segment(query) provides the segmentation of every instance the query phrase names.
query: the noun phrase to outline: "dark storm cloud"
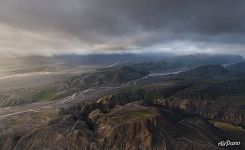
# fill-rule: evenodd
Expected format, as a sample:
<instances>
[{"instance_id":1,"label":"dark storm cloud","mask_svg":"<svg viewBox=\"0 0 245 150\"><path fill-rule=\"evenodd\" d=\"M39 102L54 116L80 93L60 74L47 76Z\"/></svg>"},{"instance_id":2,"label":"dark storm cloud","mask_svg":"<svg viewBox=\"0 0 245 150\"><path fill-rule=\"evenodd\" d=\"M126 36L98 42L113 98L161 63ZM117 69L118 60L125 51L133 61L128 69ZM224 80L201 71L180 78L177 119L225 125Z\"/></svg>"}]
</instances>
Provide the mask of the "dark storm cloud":
<instances>
[{"instance_id":1,"label":"dark storm cloud","mask_svg":"<svg viewBox=\"0 0 245 150\"><path fill-rule=\"evenodd\" d=\"M165 47L171 51L210 52L243 53L245 40L245 22L244 18L245 14L245 0L237 0L233 1L229 0L1 0L0 11L0 29L1 33L0 38L0 53L33 54L38 54L49 55L63 53L89 53L98 52L133 51L147 50L151 48L161 50Z\"/></svg>"}]
</instances>

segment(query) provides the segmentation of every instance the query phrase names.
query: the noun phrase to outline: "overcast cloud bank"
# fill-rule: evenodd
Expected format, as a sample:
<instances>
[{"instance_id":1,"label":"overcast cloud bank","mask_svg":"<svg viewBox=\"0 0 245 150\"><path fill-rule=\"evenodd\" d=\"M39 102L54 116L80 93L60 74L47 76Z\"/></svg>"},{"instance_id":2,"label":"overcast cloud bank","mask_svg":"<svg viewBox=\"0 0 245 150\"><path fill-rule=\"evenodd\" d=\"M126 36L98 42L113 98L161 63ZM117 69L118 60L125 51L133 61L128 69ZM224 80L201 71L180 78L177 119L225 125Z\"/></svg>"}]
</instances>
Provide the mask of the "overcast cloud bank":
<instances>
[{"instance_id":1,"label":"overcast cloud bank","mask_svg":"<svg viewBox=\"0 0 245 150\"><path fill-rule=\"evenodd\" d=\"M180 54L199 53L215 53L236 54L245 55L245 10L245 0L184 0L186 1L175 0L75 0L1 0L0 11L0 55L19 55L23 56L30 55L37 55L50 56L58 54L69 54L120 53L163 52L168 52Z\"/></svg>"}]
</instances>

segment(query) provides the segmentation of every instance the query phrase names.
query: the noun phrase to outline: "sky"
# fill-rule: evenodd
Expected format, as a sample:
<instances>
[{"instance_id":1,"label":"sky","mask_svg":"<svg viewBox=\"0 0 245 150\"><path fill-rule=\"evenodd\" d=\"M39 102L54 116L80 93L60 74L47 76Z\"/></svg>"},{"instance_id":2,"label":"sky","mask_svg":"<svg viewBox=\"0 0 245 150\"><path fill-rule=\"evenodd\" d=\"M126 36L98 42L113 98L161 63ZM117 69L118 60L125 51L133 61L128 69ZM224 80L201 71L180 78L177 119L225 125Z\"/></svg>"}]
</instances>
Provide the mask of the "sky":
<instances>
[{"instance_id":1,"label":"sky","mask_svg":"<svg viewBox=\"0 0 245 150\"><path fill-rule=\"evenodd\" d=\"M1 0L0 9L0 56L25 56L32 55L49 56L63 54L83 54L106 53L132 53L155 52L164 52L180 54L201 53L238 54L245 56L245 0Z\"/></svg>"}]
</instances>

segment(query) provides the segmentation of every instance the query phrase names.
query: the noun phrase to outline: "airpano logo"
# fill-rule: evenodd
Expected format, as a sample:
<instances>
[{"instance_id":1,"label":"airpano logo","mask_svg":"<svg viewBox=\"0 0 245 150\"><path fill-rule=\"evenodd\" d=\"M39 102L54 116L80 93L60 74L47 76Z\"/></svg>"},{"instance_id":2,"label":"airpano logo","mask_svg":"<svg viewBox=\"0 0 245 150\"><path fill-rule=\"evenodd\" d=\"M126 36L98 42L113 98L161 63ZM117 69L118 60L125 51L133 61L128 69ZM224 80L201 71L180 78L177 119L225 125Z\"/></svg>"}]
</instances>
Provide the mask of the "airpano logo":
<instances>
[{"instance_id":1,"label":"airpano logo","mask_svg":"<svg viewBox=\"0 0 245 150\"><path fill-rule=\"evenodd\" d=\"M241 144L240 141L237 141L233 142L229 140L225 140L227 141L220 141L218 144L219 147L223 147L234 146L239 146Z\"/></svg>"}]
</instances>

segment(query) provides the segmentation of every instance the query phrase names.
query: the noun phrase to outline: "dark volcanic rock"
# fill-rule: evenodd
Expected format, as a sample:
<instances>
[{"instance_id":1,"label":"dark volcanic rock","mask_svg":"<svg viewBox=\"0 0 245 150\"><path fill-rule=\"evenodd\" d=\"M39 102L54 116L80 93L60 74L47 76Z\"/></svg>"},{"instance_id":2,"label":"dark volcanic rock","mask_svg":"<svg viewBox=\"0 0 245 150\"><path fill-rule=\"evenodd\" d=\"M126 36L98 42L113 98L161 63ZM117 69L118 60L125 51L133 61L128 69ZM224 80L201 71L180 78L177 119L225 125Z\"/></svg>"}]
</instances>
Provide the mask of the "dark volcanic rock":
<instances>
[{"instance_id":1,"label":"dark volcanic rock","mask_svg":"<svg viewBox=\"0 0 245 150\"><path fill-rule=\"evenodd\" d=\"M6 149L11 149L20 150L24 149L37 150L49 149L60 150L87 150L108 149L117 150L119 149L132 150L213 150L218 149L217 143L225 137L222 131L211 124L208 120L213 120L232 123L238 125L244 126L244 105L231 105L227 103L223 103L211 101L183 99L165 97L163 88L158 91L146 89L139 89L129 92L121 92L100 98L96 101L85 101L80 104L64 108L59 111L60 117L37 129L29 131L17 136L9 135L0 140L0 146Z\"/></svg>"},{"instance_id":2,"label":"dark volcanic rock","mask_svg":"<svg viewBox=\"0 0 245 150\"><path fill-rule=\"evenodd\" d=\"M221 103L210 101L193 100L187 99L178 99L175 98L171 99L163 99L155 101L154 104L174 109L178 109L189 115L196 115L200 116L205 119L210 119L219 121L232 123L238 125L245 126L245 113L244 115L245 106L243 105L234 105L226 103Z\"/></svg>"},{"instance_id":3,"label":"dark volcanic rock","mask_svg":"<svg viewBox=\"0 0 245 150\"><path fill-rule=\"evenodd\" d=\"M76 115L72 114L68 115L62 119L52 122L47 126L37 130L26 134L20 137L12 147L17 150L28 149L33 150L52 149L63 150L98 149L109 149L116 150L120 149L131 150L149 150L153 149L158 150L197 150L216 149L216 143L220 140L219 133L203 120L198 118L185 118L181 117L177 119L173 119L179 115L168 109L173 114L172 118L166 117L167 112L162 112L166 110L155 107L146 107L141 105L142 102L125 103L125 104L112 106L109 110L105 111L108 107L107 105L111 103L112 97L106 97L94 102L90 102L73 108L80 109L80 115ZM11 144L11 142L5 142L5 146Z\"/></svg>"}]
</instances>

